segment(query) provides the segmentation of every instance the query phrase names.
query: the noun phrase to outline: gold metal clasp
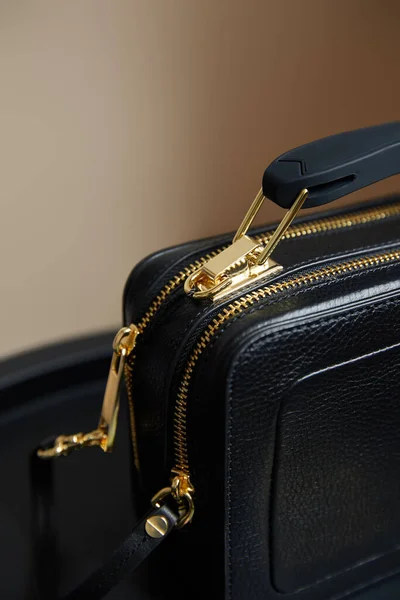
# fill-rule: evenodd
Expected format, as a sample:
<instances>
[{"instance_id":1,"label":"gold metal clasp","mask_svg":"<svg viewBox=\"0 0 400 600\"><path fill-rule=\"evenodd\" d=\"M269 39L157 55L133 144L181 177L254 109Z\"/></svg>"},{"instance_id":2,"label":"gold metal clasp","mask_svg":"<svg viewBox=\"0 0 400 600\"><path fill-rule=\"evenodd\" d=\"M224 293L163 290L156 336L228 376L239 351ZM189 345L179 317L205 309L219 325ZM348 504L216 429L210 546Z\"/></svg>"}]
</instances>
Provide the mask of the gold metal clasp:
<instances>
[{"instance_id":1,"label":"gold metal clasp","mask_svg":"<svg viewBox=\"0 0 400 600\"><path fill-rule=\"evenodd\" d=\"M100 444L101 448L106 452L111 451L114 445L117 423L118 419L120 388L123 377L126 360L136 345L136 340L140 330L132 323L129 327L125 327L119 330L114 339L113 344L113 354L106 387L98 428L105 432L105 437Z\"/></svg>"},{"instance_id":2,"label":"gold metal clasp","mask_svg":"<svg viewBox=\"0 0 400 600\"><path fill-rule=\"evenodd\" d=\"M113 342L113 352L99 423L97 429L87 433L78 433L70 435L61 435L57 437L53 446L45 449L39 449L37 453L40 458L51 458L63 455L67 455L74 450L90 446L98 446L105 452L110 452L113 448L118 418L120 389L127 357L131 354L136 344L136 339L139 333L138 328L133 324L128 327L121 328L116 335Z\"/></svg>"},{"instance_id":3,"label":"gold metal clasp","mask_svg":"<svg viewBox=\"0 0 400 600\"><path fill-rule=\"evenodd\" d=\"M101 446L105 433L100 428L87 433L80 432L72 435L61 435L57 437L52 447L44 449L39 449L37 453L40 458L46 459L53 458L58 456L67 455L74 450L79 448L93 446Z\"/></svg>"},{"instance_id":4,"label":"gold metal clasp","mask_svg":"<svg viewBox=\"0 0 400 600\"><path fill-rule=\"evenodd\" d=\"M173 475L170 487L163 488L153 496L151 502L153 506L158 506L166 497L171 496L179 506L179 518L176 526L178 529L183 527L192 521L195 509L193 496L195 491L193 485L191 484L189 476L181 473L177 474L173 474Z\"/></svg>"},{"instance_id":5,"label":"gold metal clasp","mask_svg":"<svg viewBox=\"0 0 400 600\"><path fill-rule=\"evenodd\" d=\"M186 279L184 287L187 294L191 294L195 299L208 298L215 301L261 279L270 277L284 268L270 258L273 252L308 196L308 192L305 188L299 193L292 206L286 214L266 245L260 243L246 235L265 199L262 188L254 200L237 231L230 246L225 249L194 272Z\"/></svg>"}]
</instances>

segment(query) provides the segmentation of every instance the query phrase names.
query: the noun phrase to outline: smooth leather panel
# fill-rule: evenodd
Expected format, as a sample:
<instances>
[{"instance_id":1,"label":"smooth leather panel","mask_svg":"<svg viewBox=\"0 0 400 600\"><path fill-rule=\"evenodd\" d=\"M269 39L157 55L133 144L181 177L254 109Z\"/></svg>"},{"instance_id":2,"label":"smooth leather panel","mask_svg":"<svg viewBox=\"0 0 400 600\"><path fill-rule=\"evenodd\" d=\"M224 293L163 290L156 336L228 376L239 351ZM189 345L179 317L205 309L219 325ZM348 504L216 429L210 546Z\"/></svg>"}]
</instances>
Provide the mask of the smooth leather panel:
<instances>
[{"instance_id":1,"label":"smooth leather panel","mask_svg":"<svg viewBox=\"0 0 400 600\"><path fill-rule=\"evenodd\" d=\"M280 592L293 592L327 578L398 549L400 541L400 514L398 507L400 496L399 464L395 457L400 457L400 377L400 340L397 344L325 369L304 377L286 393L278 418L271 510L272 579Z\"/></svg>"}]
</instances>

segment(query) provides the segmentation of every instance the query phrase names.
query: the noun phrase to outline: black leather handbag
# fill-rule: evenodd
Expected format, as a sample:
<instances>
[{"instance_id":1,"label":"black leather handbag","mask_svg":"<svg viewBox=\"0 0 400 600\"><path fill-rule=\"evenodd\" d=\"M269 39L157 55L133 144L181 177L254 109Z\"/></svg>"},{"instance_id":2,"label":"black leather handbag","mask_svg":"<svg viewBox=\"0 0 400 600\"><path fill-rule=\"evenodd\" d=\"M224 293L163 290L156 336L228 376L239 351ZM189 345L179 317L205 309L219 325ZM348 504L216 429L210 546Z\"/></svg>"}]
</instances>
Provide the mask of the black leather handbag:
<instances>
[{"instance_id":1,"label":"black leather handbag","mask_svg":"<svg viewBox=\"0 0 400 600\"><path fill-rule=\"evenodd\" d=\"M120 383L125 378L131 425L135 496L140 510L150 510L108 562L68 596L69 600L101 598L127 573L148 557L149 584L155 597L219 598L229 600L334 600L350 596L360 598L375 584L400 575L400 197L385 198L292 221L301 208L317 207L400 172L400 121L328 137L290 151L276 159L265 171L261 189L232 240L232 235L192 242L158 252L143 261L131 272L124 291L124 326L115 338L112 362L99 425L94 431L48 440L39 448L34 468L47 470L48 460L83 446L98 446L110 452L116 435ZM266 197L288 210L279 226L248 230Z\"/></svg>"}]
</instances>

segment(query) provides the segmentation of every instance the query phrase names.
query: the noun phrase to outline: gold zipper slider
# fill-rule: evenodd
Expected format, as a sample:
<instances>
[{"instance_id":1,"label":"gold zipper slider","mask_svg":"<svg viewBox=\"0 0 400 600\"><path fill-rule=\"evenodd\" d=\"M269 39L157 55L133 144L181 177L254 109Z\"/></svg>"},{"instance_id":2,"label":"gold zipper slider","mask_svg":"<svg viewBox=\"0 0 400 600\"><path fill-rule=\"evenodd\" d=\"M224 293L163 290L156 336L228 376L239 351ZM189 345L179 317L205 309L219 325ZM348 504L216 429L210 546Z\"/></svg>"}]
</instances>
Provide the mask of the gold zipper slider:
<instances>
[{"instance_id":1,"label":"gold zipper slider","mask_svg":"<svg viewBox=\"0 0 400 600\"><path fill-rule=\"evenodd\" d=\"M252 238L246 235L265 199L262 189L261 189L249 209L235 235L231 244L216 256L207 262L188 277L185 282L184 289L187 294L192 294L194 298L209 298L213 300L217 300L263 278L270 277L284 268L269 258L308 196L308 191L304 188L297 197L289 210L265 246Z\"/></svg>"},{"instance_id":2,"label":"gold zipper slider","mask_svg":"<svg viewBox=\"0 0 400 600\"><path fill-rule=\"evenodd\" d=\"M251 265L255 263L257 254L262 247L259 243L247 236L243 235L224 250L208 261L203 266L188 277L185 283L184 288L187 294L193 292L194 298L206 298L211 297L214 299L222 297L225 293L230 293L237 287L236 284L250 278L250 271Z\"/></svg>"},{"instance_id":3,"label":"gold zipper slider","mask_svg":"<svg viewBox=\"0 0 400 600\"><path fill-rule=\"evenodd\" d=\"M114 444L118 417L120 388L127 358L133 351L139 331L135 325L131 324L130 326L121 328L116 335L113 342L113 352L99 423L97 429L87 433L78 433L70 435L61 435L57 437L52 447L44 449L39 449L37 453L40 458L51 458L63 455L68 455L71 451L88 446L98 446L105 452L111 452Z\"/></svg>"}]
</instances>

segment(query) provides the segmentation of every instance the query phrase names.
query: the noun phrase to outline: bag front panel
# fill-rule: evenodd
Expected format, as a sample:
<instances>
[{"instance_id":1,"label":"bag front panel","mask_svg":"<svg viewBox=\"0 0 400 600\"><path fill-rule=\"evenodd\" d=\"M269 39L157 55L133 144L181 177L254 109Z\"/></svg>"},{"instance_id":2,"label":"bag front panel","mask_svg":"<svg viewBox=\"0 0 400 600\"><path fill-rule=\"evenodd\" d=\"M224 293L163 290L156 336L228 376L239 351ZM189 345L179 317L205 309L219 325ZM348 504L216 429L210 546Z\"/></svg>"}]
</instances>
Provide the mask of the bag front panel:
<instances>
[{"instance_id":1,"label":"bag front panel","mask_svg":"<svg viewBox=\"0 0 400 600\"><path fill-rule=\"evenodd\" d=\"M225 497L227 519L226 549L228 564L227 599L281 597L320 600L341 597L400 569L400 521L398 517L400 453L400 409L398 403L400 388L395 375L400 367L399 266L379 268L364 278L354 275L335 283L335 294L329 283L295 293L278 307L282 314L266 320L265 310L253 310L252 340L244 343L231 368L227 402L227 481ZM239 339L244 325L238 322L227 337ZM290 317L284 317L285 304L291 307ZM318 312L316 301L322 302L323 310ZM360 292L351 291L351 280ZM373 284L368 293L361 286Z\"/></svg>"}]
</instances>

